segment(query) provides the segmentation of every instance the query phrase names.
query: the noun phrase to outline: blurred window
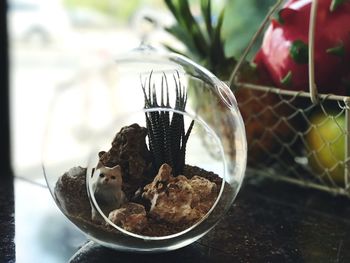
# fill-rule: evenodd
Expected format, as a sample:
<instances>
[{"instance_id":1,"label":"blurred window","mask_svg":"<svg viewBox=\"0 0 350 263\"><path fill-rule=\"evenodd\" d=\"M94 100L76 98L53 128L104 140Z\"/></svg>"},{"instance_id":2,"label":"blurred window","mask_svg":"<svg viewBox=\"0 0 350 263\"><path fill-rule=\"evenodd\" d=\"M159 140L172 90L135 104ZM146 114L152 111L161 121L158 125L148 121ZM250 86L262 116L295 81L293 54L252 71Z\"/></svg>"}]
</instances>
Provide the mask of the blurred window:
<instances>
[{"instance_id":1,"label":"blurred window","mask_svg":"<svg viewBox=\"0 0 350 263\"><path fill-rule=\"evenodd\" d=\"M105 0L8 0L8 9L9 34L10 42L10 83L12 150L12 158L15 175L44 183L41 165L43 139L49 119L51 107L62 94L74 93L77 101L83 101L87 98L96 97L96 93L108 89L116 75L113 69L115 56L137 47L146 34L151 32L141 24L145 21L135 21L135 15L145 10L149 10L160 15L170 16L165 9L162 0L134 1L117 0L113 1ZM90 114L86 102L72 107L80 113L78 120L74 120L75 125L72 130L67 131L79 142L87 127L85 116ZM54 119L64 126L69 119L69 108L68 113L63 119ZM64 162L67 154L60 152L56 156ZM69 144L66 151L69 152Z\"/></svg>"}]
</instances>

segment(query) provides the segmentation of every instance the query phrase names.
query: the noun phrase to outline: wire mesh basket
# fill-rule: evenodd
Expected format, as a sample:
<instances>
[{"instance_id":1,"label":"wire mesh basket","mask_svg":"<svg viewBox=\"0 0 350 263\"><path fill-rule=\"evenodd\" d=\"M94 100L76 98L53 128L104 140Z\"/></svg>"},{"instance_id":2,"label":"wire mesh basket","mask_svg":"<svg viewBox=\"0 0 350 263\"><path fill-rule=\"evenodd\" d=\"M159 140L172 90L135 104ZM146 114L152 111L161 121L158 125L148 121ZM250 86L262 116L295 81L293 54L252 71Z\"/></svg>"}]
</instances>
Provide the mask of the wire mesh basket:
<instances>
[{"instance_id":1,"label":"wire mesh basket","mask_svg":"<svg viewBox=\"0 0 350 263\"><path fill-rule=\"evenodd\" d=\"M313 0L310 14L308 55L309 75L309 92L300 91L300 92L240 82L239 77L239 72L247 55L271 18L284 1L279 1L274 5L247 47L234 69L229 82L230 86L239 88L236 92L236 97L246 125L248 145L248 170L255 174L269 176L274 178L309 187L315 188L350 197L349 181L350 165L350 142L349 138L350 120L350 97L327 94L318 94L314 76L314 47L317 0Z\"/></svg>"}]
</instances>

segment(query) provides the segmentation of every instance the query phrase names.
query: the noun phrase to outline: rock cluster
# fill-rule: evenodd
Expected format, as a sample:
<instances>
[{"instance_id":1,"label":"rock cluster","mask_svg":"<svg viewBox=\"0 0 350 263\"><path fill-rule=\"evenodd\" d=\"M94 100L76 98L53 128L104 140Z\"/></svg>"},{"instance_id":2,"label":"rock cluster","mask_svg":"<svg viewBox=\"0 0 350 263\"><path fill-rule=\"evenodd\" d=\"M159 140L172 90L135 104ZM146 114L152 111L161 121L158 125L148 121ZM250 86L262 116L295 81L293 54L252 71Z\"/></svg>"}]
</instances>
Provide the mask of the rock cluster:
<instances>
[{"instance_id":1,"label":"rock cluster","mask_svg":"<svg viewBox=\"0 0 350 263\"><path fill-rule=\"evenodd\" d=\"M123 175L124 175L123 180L125 183L125 191L130 197L144 181L147 177L146 174L151 168L151 155L147 147L145 138L147 134L147 129L136 124L132 124L132 125L124 127L117 133L112 143L112 147L108 152L99 152L100 160L105 166L112 167L118 164L122 167Z\"/></svg>"},{"instance_id":2,"label":"rock cluster","mask_svg":"<svg viewBox=\"0 0 350 263\"><path fill-rule=\"evenodd\" d=\"M146 212L144 206L136 203L135 203L130 202L123 205L118 209L115 210L111 212L110 213L108 218L115 224L130 232L139 233L147 226L147 221Z\"/></svg>"},{"instance_id":3,"label":"rock cluster","mask_svg":"<svg viewBox=\"0 0 350 263\"><path fill-rule=\"evenodd\" d=\"M88 214L90 218L91 211L89 199L87 194L86 181L86 173L87 169L79 166L71 168L68 172L64 173L58 180L55 186L54 192L56 199L60 206L66 214L78 216L82 216L86 217Z\"/></svg>"},{"instance_id":4,"label":"rock cluster","mask_svg":"<svg viewBox=\"0 0 350 263\"><path fill-rule=\"evenodd\" d=\"M155 177L152 171L152 157L146 144L147 129L136 124L121 128L115 137L109 151L99 153L99 161L92 175L92 190L99 207L109 219L115 224L130 232L152 236L164 236L182 231L205 216L212 207L218 195L218 190L221 184L221 179L215 174L196 167L185 166L184 175L173 177L171 165L163 164ZM60 177L57 182L54 190L57 203L66 214L87 228L94 230L110 232L114 230L102 218L91 204L88 196L86 183L87 169L80 167L74 167Z\"/></svg>"},{"instance_id":5,"label":"rock cluster","mask_svg":"<svg viewBox=\"0 0 350 263\"><path fill-rule=\"evenodd\" d=\"M144 187L143 197L151 201L151 206L149 214L153 218L175 224L193 222L202 218L210 209L213 205L217 196L217 188L216 184L200 176L194 176L190 179L180 175L174 178L171 173L172 169L168 164L163 164L160 168L158 173L152 182Z\"/></svg>"}]
</instances>

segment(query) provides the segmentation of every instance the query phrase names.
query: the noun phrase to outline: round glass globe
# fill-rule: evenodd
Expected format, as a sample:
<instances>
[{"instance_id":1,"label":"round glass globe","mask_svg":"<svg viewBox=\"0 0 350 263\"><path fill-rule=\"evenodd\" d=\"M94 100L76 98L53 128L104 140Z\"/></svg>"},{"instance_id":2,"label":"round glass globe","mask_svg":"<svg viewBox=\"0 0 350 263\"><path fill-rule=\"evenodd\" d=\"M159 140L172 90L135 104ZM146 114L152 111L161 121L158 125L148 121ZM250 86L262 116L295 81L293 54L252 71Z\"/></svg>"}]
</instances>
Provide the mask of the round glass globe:
<instances>
[{"instance_id":1,"label":"round glass globe","mask_svg":"<svg viewBox=\"0 0 350 263\"><path fill-rule=\"evenodd\" d=\"M104 85L94 86L87 89L78 85L62 91L54 97L43 145L43 167L47 184L57 205L68 218L93 240L105 246L126 251L157 252L175 249L188 245L204 235L217 224L233 203L242 183L246 167L247 149L244 125L233 94L225 84L205 69L186 58L176 54L159 52L149 48L139 48L116 60L115 64L104 75ZM110 199L107 194L101 195L102 181L107 178L110 182L118 176L122 179L111 188L113 193L122 193L123 197L115 210L105 208ZM140 162L138 158L138 146L135 141L140 144L150 157L148 163L135 168ZM171 163L171 174L167 183L159 180L164 163ZM203 191L205 185L215 193L210 201L197 193ZM170 215L163 212L168 208L170 197L172 202L181 202ZM131 204L142 212L130 215L125 212ZM194 183L199 175L202 189L195 191ZM116 151L116 144L123 153L117 159L111 155ZM115 221L112 213L122 214L122 219ZM194 207L194 197L200 204L201 209ZM130 223L137 216L137 224L129 226L126 220ZM210 105L203 105L204 98L210 98ZM201 215L186 221L187 217L198 214L199 210ZM192 194L182 196L190 187ZM148 194L145 189L154 194L146 201ZM159 136L163 138L161 143L155 143ZM158 147L163 147L161 153L157 154ZM136 175L130 170L136 170L140 172ZM176 185L176 192L169 187ZM140 221L145 222L140 229ZM124 157L129 150L130 156ZM175 133L176 129L180 129L180 133ZM163 229L159 233L154 229ZM187 187L185 192L180 188ZM177 195L182 195L177 201ZM168 156L168 149L172 158Z\"/></svg>"}]
</instances>

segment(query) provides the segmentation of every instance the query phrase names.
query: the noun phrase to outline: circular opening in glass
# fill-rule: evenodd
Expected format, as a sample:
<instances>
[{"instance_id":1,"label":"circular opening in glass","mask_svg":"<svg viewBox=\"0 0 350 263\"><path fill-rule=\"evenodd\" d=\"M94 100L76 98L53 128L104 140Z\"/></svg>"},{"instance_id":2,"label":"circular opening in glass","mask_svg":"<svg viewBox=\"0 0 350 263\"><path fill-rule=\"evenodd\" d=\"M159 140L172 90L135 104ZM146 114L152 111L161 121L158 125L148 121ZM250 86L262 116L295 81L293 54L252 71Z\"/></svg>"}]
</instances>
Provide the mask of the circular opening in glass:
<instances>
[{"instance_id":1,"label":"circular opening in glass","mask_svg":"<svg viewBox=\"0 0 350 263\"><path fill-rule=\"evenodd\" d=\"M177 237L193 229L206 219L214 209L223 191L226 172L226 165L222 146L219 139L213 130L201 119L184 112L171 109L153 108L138 111L116 120L104 132L94 136L95 143L88 163L87 176L87 187L92 209L91 223L103 225L106 231L113 231L112 228L124 234L146 240L162 240ZM186 145L185 154L185 160L183 169L176 169L176 161L170 166L170 170L166 171L164 162L160 168L148 168L153 165L156 157L152 156L149 164L137 158L148 159L141 156L139 149L151 149L150 133L146 135L142 132L147 126L147 116L161 113L169 114L169 121L180 116L184 119L185 130L191 129ZM210 151L204 147L202 141L204 135L211 146ZM137 141L140 145L136 145L128 140ZM165 147L162 154L167 155ZM141 175L135 175L136 169ZM212 151L216 152L214 159ZM104 158L105 164L100 163ZM141 163L140 167L136 166Z\"/></svg>"}]
</instances>

